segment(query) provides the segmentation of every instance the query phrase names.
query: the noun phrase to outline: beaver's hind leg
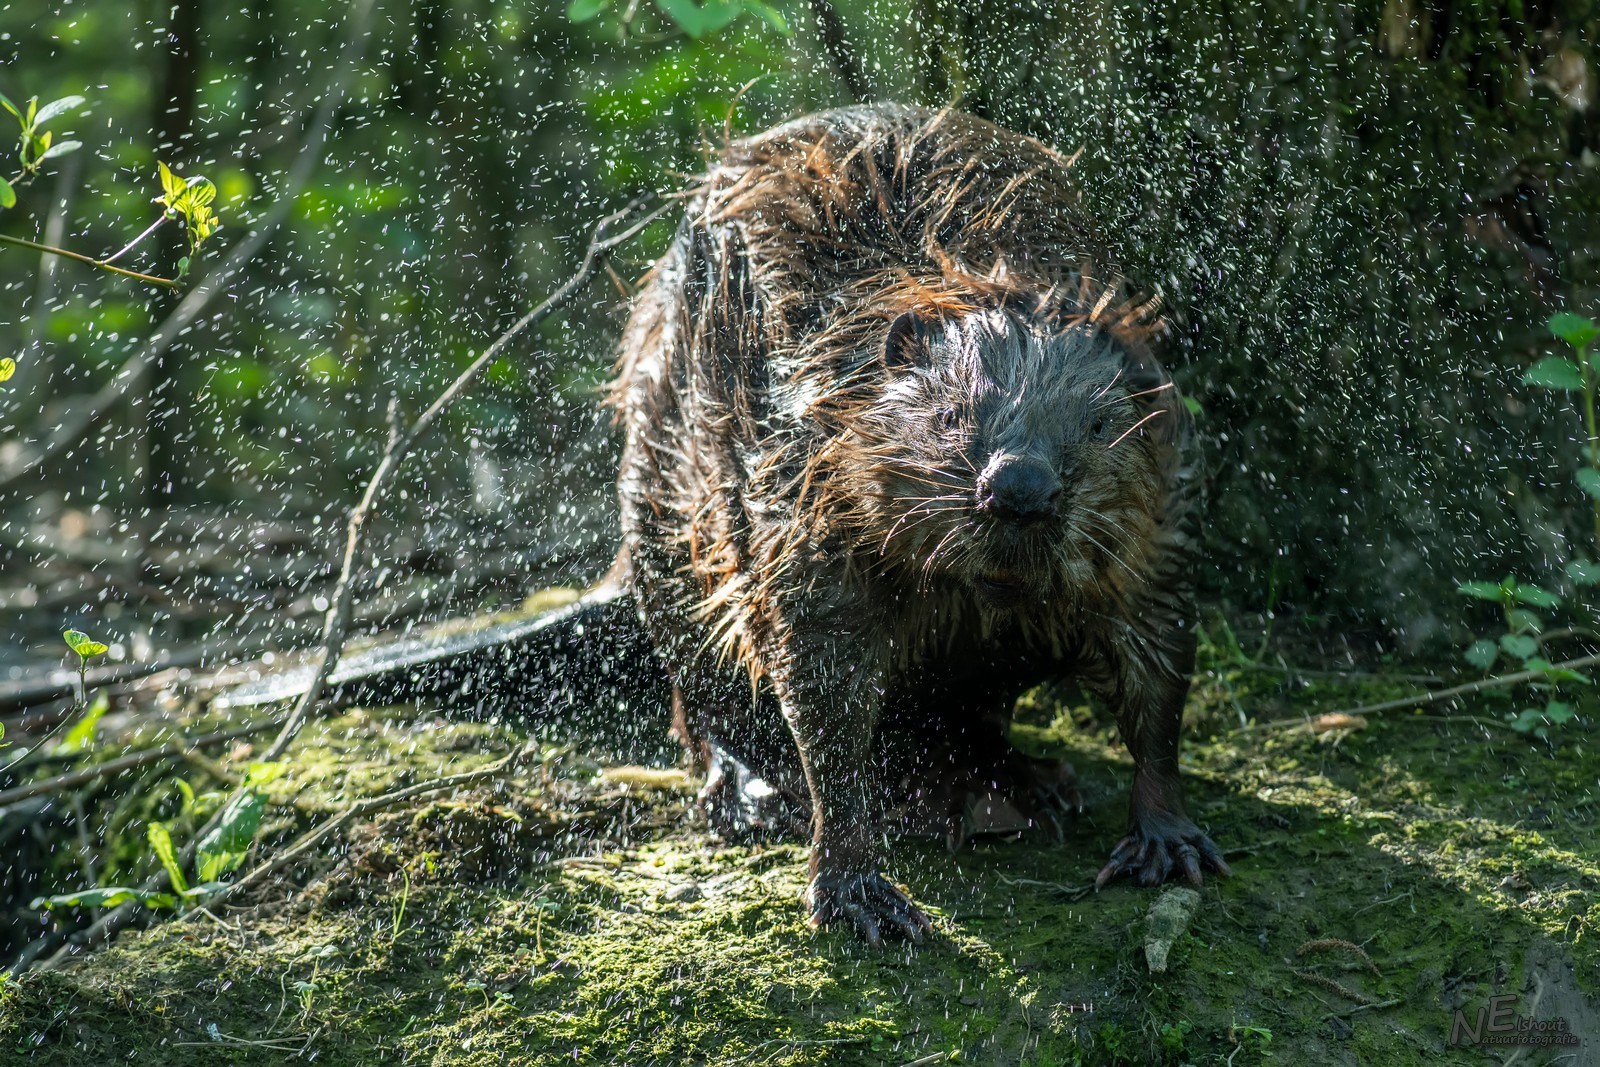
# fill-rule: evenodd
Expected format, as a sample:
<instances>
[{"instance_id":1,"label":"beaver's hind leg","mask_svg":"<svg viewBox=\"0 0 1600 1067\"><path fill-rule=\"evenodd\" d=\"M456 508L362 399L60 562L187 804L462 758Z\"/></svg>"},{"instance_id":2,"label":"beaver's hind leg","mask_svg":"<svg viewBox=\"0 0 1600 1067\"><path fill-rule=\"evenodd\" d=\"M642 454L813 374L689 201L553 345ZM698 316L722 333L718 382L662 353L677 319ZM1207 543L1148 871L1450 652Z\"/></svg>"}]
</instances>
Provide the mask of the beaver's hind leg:
<instances>
[{"instance_id":1,"label":"beaver's hind leg","mask_svg":"<svg viewBox=\"0 0 1600 1067\"><path fill-rule=\"evenodd\" d=\"M673 687L673 732L685 746L696 768L707 776L698 801L714 834L733 840L803 834L809 829L810 805L792 738L771 696L753 694L746 678L710 671L689 673Z\"/></svg>"},{"instance_id":2,"label":"beaver's hind leg","mask_svg":"<svg viewBox=\"0 0 1600 1067\"><path fill-rule=\"evenodd\" d=\"M908 835L944 837L954 851L970 837L1043 829L1060 837L1066 821L1083 809L1072 767L1063 760L1036 758L1017 750L1009 739L1009 726L1016 698L1015 684L997 687L988 679L944 677L925 680L895 698L883 725L882 740L890 823Z\"/></svg>"}]
</instances>

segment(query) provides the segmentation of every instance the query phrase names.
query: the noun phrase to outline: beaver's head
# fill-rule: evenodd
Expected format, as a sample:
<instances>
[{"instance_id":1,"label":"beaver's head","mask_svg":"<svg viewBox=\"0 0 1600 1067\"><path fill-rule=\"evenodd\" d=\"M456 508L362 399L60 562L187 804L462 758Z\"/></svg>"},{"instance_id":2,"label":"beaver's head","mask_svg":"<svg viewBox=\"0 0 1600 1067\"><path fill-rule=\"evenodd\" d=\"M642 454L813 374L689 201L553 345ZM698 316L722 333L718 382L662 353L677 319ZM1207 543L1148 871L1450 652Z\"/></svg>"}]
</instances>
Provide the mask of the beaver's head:
<instances>
[{"instance_id":1,"label":"beaver's head","mask_svg":"<svg viewBox=\"0 0 1600 1067\"><path fill-rule=\"evenodd\" d=\"M872 471L871 502L858 502L880 553L924 576L965 583L989 608L1022 610L1110 584L1136 583L1148 567L1158 517L1168 496L1173 444L1183 412L1169 382L1150 360L1135 358L1111 333L1083 317L1033 316L1002 309L980 309L937 318L904 313L887 326L881 389L855 421L862 468Z\"/></svg>"}]
</instances>

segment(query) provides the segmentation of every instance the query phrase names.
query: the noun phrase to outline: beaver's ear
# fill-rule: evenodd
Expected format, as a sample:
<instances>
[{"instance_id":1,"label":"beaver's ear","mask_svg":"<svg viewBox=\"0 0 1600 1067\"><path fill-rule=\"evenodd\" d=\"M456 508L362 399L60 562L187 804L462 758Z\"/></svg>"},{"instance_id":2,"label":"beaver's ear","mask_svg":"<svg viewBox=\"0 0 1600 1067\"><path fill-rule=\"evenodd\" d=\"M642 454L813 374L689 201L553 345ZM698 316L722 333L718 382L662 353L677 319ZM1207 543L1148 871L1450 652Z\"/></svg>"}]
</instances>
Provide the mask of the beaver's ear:
<instances>
[{"instance_id":1,"label":"beaver's ear","mask_svg":"<svg viewBox=\"0 0 1600 1067\"><path fill-rule=\"evenodd\" d=\"M922 341L923 322L916 314L908 312L900 315L890 325L883 352L884 363L891 370L905 370L915 365Z\"/></svg>"}]
</instances>

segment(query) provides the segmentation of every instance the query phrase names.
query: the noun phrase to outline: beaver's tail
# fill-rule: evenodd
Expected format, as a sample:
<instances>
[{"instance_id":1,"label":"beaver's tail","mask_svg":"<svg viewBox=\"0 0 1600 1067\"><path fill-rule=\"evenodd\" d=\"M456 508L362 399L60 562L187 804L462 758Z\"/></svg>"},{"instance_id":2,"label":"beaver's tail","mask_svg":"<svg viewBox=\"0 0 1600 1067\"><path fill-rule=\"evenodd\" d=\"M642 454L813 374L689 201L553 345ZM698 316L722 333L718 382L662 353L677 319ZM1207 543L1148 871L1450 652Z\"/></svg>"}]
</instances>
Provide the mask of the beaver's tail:
<instances>
[{"instance_id":1,"label":"beaver's tail","mask_svg":"<svg viewBox=\"0 0 1600 1067\"><path fill-rule=\"evenodd\" d=\"M536 616L479 626L448 623L344 655L330 675L323 699L338 706L417 704L461 717L568 723L614 719L619 704L637 710L644 703L666 704L666 679L641 625L632 596L622 583L607 582L566 606ZM259 677L219 692L212 703L217 708L234 708L297 699L311 681L313 667L263 670Z\"/></svg>"}]
</instances>

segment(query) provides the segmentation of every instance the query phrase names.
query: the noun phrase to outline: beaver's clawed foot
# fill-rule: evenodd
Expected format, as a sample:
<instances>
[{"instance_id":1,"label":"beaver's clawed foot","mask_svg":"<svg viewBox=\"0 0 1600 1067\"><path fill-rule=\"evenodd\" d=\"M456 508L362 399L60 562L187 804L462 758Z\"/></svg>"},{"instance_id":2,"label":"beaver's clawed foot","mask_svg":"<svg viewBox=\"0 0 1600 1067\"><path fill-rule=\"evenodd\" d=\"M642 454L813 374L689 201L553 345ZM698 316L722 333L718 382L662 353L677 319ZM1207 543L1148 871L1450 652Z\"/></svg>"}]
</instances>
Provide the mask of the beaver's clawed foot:
<instances>
[{"instance_id":1,"label":"beaver's clawed foot","mask_svg":"<svg viewBox=\"0 0 1600 1067\"><path fill-rule=\"evenodd\" d=\"M1141 886L1156 886L1181 873L1191 884L1198 886L1203 883L1203 870L1210 870L1225 877L1231 873L1218 847L1187 817L1158 811L1136 817L1130 831L1114 848L1109 861L1100 871L1095 881L1097 891L1121 873L1133 875Z\"/></svg>"},{"instance_id":2,"label":"beaver's clawed foot","mask_svg":"<svg viewBox=\"0 0 1600 1067\"><path fill-rule=\"evenodd\" d=\"M839 922L849 922L859 936L875 947L881 945L884 931L889 931L918 944L932 928L931 920L897 888L876 872L836 871L821 871L813 879L806 896L812 926L830 926Z\"/></svg>"}]
</instances>

